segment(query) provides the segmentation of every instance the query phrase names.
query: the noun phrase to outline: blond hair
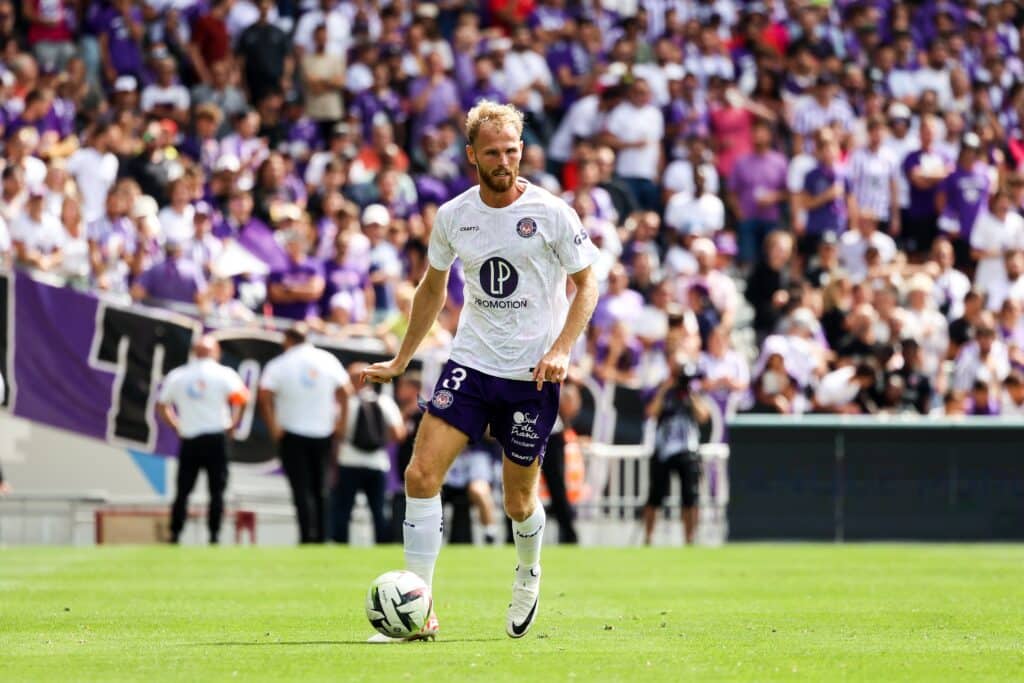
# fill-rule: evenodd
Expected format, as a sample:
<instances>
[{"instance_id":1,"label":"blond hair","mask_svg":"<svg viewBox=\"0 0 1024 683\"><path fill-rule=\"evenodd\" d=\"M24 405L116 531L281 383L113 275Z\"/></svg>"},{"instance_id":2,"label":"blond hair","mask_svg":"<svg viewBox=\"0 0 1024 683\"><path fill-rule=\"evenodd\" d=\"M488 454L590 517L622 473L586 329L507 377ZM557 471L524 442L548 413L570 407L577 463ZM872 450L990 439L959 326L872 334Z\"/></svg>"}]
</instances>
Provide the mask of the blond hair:
<instances>
[{"instance_id":1,"label":"blond hair","mask_svg":"<svg viewBox=\"0 0 1024 683\"><path fill-rule=\"evenodd\" d=\"M512 105L502 104L487 100L483 100L478 103L468 112L466 120L466 134L469 144L473 145L481 127L486 124L493 124L500 128L510 125L514 127L518 135L522 134L524 122L523 113Z\"/></svg>"}]
</instances>

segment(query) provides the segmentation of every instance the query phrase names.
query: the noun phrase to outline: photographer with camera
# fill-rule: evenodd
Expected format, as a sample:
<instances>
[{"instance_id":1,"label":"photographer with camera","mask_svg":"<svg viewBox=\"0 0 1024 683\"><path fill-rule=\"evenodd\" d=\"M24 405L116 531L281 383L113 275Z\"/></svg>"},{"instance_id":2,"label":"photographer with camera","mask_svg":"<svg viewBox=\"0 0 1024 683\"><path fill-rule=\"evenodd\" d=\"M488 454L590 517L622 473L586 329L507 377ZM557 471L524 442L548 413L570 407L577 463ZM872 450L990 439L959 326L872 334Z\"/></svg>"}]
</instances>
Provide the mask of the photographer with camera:
<instances>
[{"instance_id":1,"label":"photographer with camera","mask_svg":"<svg viewBox=\"0 0 1024 683\"><path fill-rule=\"evenodd\" d=\"M697 453L700 437L700 425L709 421L710 412L704 397L691 390L702 376L697 366L676 355L670 362L671 373L659 387L646 409L647 417L657 419L657 425L654 452L650 461L650 484L648 500L644 508L645 545L650 545L658 512L668 492L672 473L677 473L681 482L682 516L686 544L693 544L698 521L698 490L701 472L701 464Z\"/></svg>"}]
</instances>

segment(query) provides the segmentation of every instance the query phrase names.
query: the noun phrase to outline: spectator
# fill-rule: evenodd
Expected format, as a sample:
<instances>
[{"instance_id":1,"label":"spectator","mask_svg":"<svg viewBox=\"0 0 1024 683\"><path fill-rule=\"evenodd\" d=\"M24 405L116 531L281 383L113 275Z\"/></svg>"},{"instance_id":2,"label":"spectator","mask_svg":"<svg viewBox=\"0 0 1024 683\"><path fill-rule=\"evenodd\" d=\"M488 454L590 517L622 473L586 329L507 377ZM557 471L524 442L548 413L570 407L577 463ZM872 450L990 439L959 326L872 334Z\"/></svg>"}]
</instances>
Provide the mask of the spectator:
<instances>
[{"instance_id":1,"label":"spectator","mask_svg":"<svg viewBox=\"0 0 1024 683\"><path fill-rule=\"evenodd\" d=\"M909 204L902 222L904 247L914 256L929 251L938 231L938 213L936 199L940 186L952 170L951 160L940 150L934 146L938 125L938 120L931 116L922 117L920 128L920 149L909 153L904 161L902 169L909 185Z\"/></svg>"},{"instance_id":2,"label":"spectator","mask_svg":"<svg viewBox=\"0 0 1024 683\"><path fill-rule=\"evenodd\" d=\"M209 10L197 18L193 24L191 34L191 41L188 48L190 60L201 82L210 85L214 80L210 70L212 64L226 60L230 53L230 38L228 32L227 18L232 5L232 0L211 0Z\"/></svg>"},{"instance_id":3,"label":"spectator","mask_svg":"<svg viewBox=\"0 0 1024 683\"><path fill-rule=\"evenodd\" d=\"M754 328L761 338L774 331L779 321L790 304L790 288L794 282L792 269L793 241L790 234L782 231L774 231L765 239L764 258L760 259L747 282L747 298L755 309Z\"/></svg>"},{"instance_id":4,"label":"spectator","mask_svg":"<svg viewBox=\"0 0 1024 683\"><path fill-rule=\"evenodd\" d=\"M977 265L974 276L974 284L979 288L987 291L1005 280L1006 274L1004 263L1006 252L1024 248L1024 220L1018 212L1011 210L1010 196L1004 190L997 190L989 197L988 208L981 213L970 236L971 256Z\"/></svg>"},{"instance_id":5,"label":"spectator","mask_svg":"<svg viewBox=\"0 0 1024 683\"><path fill-rule=\"evenodd\" d=\"M873 249L877 254L877 264L889 264L895 260L898 251L894 240L887 234L878 229L880 219L864 210L857 212L853 230L848 230L840 236L838 253L840 263L853 282L861 282L869 276L868 252Z\"/></svg>"},{"instance_id":6,"label":"spectator","mask_svg":"<svg viewBox=\"0 0 1024 683\"><path fill-rule=\"evenodd\" d=\"M30 187L24 213L11 224L11 238L17 263L45 272L57 271L62 263L65 235L60 220L55 216L45 211L45 190L41 186Z\"/></svg>"},{"instance_id":7,"label":"spectator","mask_svg":"<svg viewBox=\"0 0 1024 683\"><path fill-rule=\"evenodd\" d=\"M318 305L324 292L325 286L322 264L307 256L309 242L300 227L296 226L285 230L285 247L289 259L286 268L271 271L268 281L268 299L273 306L274 316L300 321L318 318L320 311Z\"/></svg>"},{"instance_id":8,"label":"spectator","mask_svg":"<svg viewBox=\"0 0 1024 683\"><path fill-rule=\"evenodd\" d=\"M887 129L884 120L878 117L868 121L868 142L867 146L854 151L849 160L851 193L850 212L851 224L858 225L861 214L873 215L888 235L899 235L901 229L899 177L901 161L893 150L885 145Z\"/></svg>"},{"instance_id":9,"label":"spectator","mask_svg":"<svg viewBox=\"0 0 1024 683\"><path fill-rule=\"evenodd\" d=\"M693 192L692 198L681 192L673 195L665 209L665 224L685 234L710 238L725 227L725 208L723 202L707 188L706 166L694 167Z\"/></svg>"},{"instance_id":10,"label":"spectator","mask_svg":"<svg viewBox=\"0 0 1024 683\"><path fill-rule=\"evenodd\" d=\"M956 166L939 187L935 197L936 209L940 215L938 222L939 228L950 235L954 249L956 265L962 270L972 264L970 253L970 239L979 214L987 204L993 180L986 165L979 161L980 140L976 134L969 133L964 136Z\"/></svg>"},{"instance_id":11,"label":"spectator","mask_svg":"<svg viewBox=\"0 0 1024 683\"><path fill-rule=\"evenodd\" d=\"M290 79L294 64L291 54L291 42L287 33L273 23L276 8L273 0L258 0L258 19L241 33L236 43L236 50L241 62L241 69L252 101L259 101L267 92L282 89Z\"/></svg>"},{"instance_id":12,"label":"spectator","mask_svg":"<svg viewBox=\"0 0 1024 683\"><path fill-rule=\"evenodd\" d=\"M156 69L157 77L156 82L146 86L142 91L140 103L142 111L155 117L174 120L179 126L187 123L191 99L188 89L175 81L175 77L178 72L178 67L173 58L167 57L156 60Z\"/></svg>"},{"instance_id":13,"label":"spectator","mask_svg":"<svg viewBox=\"0 0 1024 683\"><path fill-rule=\"evenodd\" d=\"M1010 369L1007 346L997 338L995 323L990 313L986 312L980 315L980 321L973 340L967 342L959 351L956 357L953 372L952 388L961 391L968 391L979 381L992 386L997 386L1010 374Z\"/></svg>"},{"instance_id":14,"label":"spectator","mask_svg":"<svg viewBox=\"0 0 1024 683\"><path fill-rule=\"evenodd\" d=\"M807 213L804 231L799 240L800 252L806 256L814 253L823 234L829 231L841 233L847 228L848 213L846 202L849 186L849 181L839 164L839 147L832 130L827 127L818 130L814 137L814 147L817 164L805 177L801 198L802 207Z\"/></svg>"},{"instance_id":15,"label":"spectator","mask_svg":"<svg viewBox=\"0 0 1024 683\"><path fill-rule=\"evenodd\" d=\"M661 204L656 182L663 166L663 157L660 144L664 134L663 114L651 103L651 90L647 82L638 78L631 87L627 100L619 105L610 113L607 121L604 142L617 152L616 172L629 187L641 208L648 210L657 210Z\"/></svg>"},{"instance_id":16,"label":"spectator","mask_svg":"<svg viewBox=\"0 0 1024 683\"><path fill-rule=\"evenodd\" d=\"M163 260L145 271L132 285L131 290L132 298L137 301L152 300L159 302L173 302L194 303L205 313L207 309L207 285L201 266L184 257L184 242L176 238L168 238L165 242L165 252Z\"/></svg>"},{"instance_id":17,"label":"spectator","mask_svg":"<svg viewBox=\"0 0 1024 683\"><path fill-rule=\"evenodd\" d=\"M782 154L772 149L771 127L765 123L759 123L753 127L753 150L750 154L742 156L736 161L729 179L730 204L739 221L738 227L740 254L740 263L749 265L754 262L758 248L763 242L765 236L777 227L781 216L780 206L786 197L786 182L787 164Z\"/></svg>"},{"instance_id":18,"label":"spectator","mask_svg":"<svg viewBox=\"0 0 1024 683\"><path fill-rule=\"evenodd\" d=\"M313 34L313 49L304 55L301 62L302 72L305 79L306 99L305 105L307 114L321 125L321 130L329 130L330 126L344 118L343 103L340 90L345 86L345 64L343 56L328 52L327 33L326 24L315 27Z\"/></svg>"},{"instance_id":19,"label":"spectator","mask_svg":"<svg viewBox=\"0 0 1024 683\"><path fill-rule=\"evenodd\" d=\"M243 91L233 84L234 68L230 60L226 59L209 64L210 81L197 84L193 89L190 96L191 102L196 107L192 117L197 125L205 118L215 122L214 130L220 135L226 134L229 129L224 122L247 110L248 105ZM217 155L213 154L207 168L212 168ZM201 136L207 138L212 135Z\"/></svg>"},{"instance_id":20,"label":"spectator","mask_svg":"<svg viewBox=\"0 0 1024 683\"><path fill-rule=\"evenodd\" d=\"M375 542L380 543L390 541L390 534L384 508L387 485L387 474L390 470L389 446L403 440L406 436L404 419L398 406L392 398L383 392L379 393L369 385L365 385L348 397L347 422L343 431L345 438L340 443L335 472L335 481L332 488L331 539L338 543L349 543L349 524L356 494L361 491L366 497L373 521ZM347 369L349 376L358 376L367 363L353 363Z\"/></svg>"}]
</instances>

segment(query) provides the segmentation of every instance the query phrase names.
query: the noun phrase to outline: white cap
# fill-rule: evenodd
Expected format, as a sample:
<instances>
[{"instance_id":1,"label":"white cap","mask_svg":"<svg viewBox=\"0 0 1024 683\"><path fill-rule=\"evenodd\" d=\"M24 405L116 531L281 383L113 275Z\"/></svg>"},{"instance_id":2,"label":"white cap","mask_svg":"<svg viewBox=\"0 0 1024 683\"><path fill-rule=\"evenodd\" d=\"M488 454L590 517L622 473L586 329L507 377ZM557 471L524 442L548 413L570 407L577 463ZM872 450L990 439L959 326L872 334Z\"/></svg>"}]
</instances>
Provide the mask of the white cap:
<instances>
[{"instance_id":1,"label":"white cap","mask_svg":"<svg viewBox=\"0 0 1024 683\"><path fill-rule=\"evenodd\" d=\"M229 153L222 155L215 161L214 172L228 171L234 173L240 171L240 160L233 154Z\"/></svg>"},{"instance_id":2,"label":"white cap","mask_svg":"<svg viewBox=\"0 0 1024 683\"><path fill-rule=\"evenodd\" d=\"M122 75L117 77L114 83L114 88L115 92L133 92L137 90L137 81L135 77L131 75Z\"/></svg>"},{"instance_id":3,"label":"white cap","mask_svg":"<svg viewBox=\"0 0 1024 683\"><path fill-rule=\"evenodd\" d=\"M908 120L912 118L912 113L909 107L905 104L901 102L895 102L890 105L888 112L888 119L903 119Z\"/></svg>"},{"instance_id":4,"label":"white cap","mask_svg":"<svg viewBox=\"0 0 1024 683\"><path fill-rule=\"evenodd\" d=\"M391 219L389 210L384 206L380 204L371 204L364 209L361 221L363 225L377 224L380 225L386 225L390 224Z\"/></svg>"}]
</instances>

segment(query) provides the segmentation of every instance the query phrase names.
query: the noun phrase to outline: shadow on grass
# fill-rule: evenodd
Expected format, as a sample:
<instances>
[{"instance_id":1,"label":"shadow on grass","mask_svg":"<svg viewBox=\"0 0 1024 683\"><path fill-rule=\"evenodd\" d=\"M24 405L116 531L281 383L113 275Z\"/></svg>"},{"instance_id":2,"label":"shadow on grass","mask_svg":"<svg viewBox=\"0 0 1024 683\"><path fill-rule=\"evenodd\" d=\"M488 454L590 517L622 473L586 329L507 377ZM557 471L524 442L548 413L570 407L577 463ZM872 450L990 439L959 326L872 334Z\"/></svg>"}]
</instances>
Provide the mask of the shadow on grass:
<instances>
[{"instance_id":1,"label":"shadow on grass","mask_svg":"<svg viewBox=\"0 0 1024 683\"><path fill-rule=\"evenodd\" d=\"M313 646L336 645L364 645L378 647L382 644L370 643L365 640L330 640L308 641L271 641L238 641L214 642L184 643L184 647L234 647L257 646ZM466 638L444 639L433 641L434 645L439 645L478 642L495 642L507 639L496 637L492 638ZM415 646L417 641L408 643Z\"/></svg>"}]
</instances>

